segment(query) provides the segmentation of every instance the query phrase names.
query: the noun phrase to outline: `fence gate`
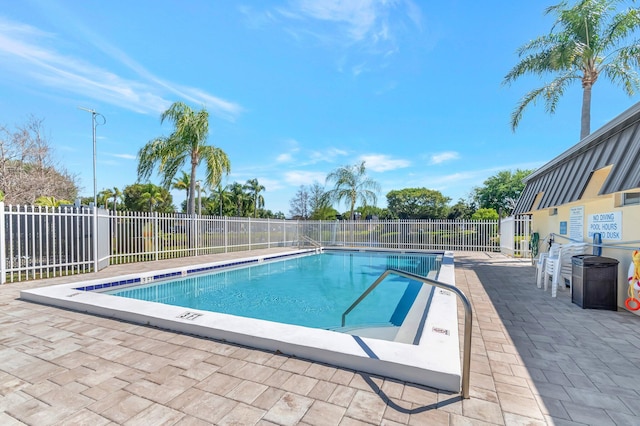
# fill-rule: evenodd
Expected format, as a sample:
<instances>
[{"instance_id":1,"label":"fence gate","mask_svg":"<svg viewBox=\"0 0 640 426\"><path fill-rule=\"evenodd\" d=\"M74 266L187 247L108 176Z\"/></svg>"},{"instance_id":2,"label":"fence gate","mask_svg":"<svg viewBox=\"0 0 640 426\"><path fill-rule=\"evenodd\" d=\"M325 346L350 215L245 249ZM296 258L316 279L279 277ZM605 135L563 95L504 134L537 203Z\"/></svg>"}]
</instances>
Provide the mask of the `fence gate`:
<instances>
[{"instance_id":1,"label":"fence gate","mask_svg":"<svg viewBox=\"0 0 640 426\"><path fill-rule=\"evenodd\" d=\"M530 257L529 243L531 236L531 225L532 221L529 216L511 216L501 220L500 225L500 249L501 253L511 256L518 257Z\"/></svg>"}]
</instances>

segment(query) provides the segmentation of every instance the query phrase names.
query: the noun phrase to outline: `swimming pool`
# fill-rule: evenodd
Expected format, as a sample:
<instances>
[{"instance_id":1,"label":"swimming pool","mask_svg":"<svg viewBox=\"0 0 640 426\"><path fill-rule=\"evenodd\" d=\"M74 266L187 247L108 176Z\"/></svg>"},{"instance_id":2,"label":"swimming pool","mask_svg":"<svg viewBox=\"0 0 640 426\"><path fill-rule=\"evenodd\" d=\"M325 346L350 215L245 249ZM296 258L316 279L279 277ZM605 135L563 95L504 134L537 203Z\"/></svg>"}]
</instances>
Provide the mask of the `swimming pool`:
<instances>
[{"instance_id":1,"label":"swimming pool","mask_svg":"<svg viewBox=\"0 0 640 426\"><path fill-rule=\"evenodd\" d=\"M329 330L282 323L141 300L117 297L104 293L105 289L123 288L132 285L145 285L160 279L182 277L227 267L266 263L273 260L319 253L321 249L309 250L296 250L271 256L254 256L232 261L214 262L202 265L181 267L72 284L66 284L21 291L23 299L157 327L217 339L266 350L279 351L286 354L455 392L460 391L460 357L456 297L452 292L425 285L420 288L412 308L407 313L401 329L412 322L411 330L416 330L415 323L421 321L426 305L430 304L428 317L423 321L416 344L411 344L374 338L362 333L352 335ZM455 286L452 252L444 252L438 280ZM402 250L388 250L389 253L405 254ZM379 274L369 276L369 282L373 282Z\"/></svg>"},{"instance_id":2,"label":"swimming pool","mask_svg":"<svg viewBox=\"0 0 640 426\"><path fill-rule=\"evenodd\" d=\"M422 286L421 282L397 276L386 277L348 316L348 329L341 325L342 314L387 268L392 267L426 277L437 278L442 256L438 254L337 251L326 252L288 258L220 271L127 288L107 291L111 295L167 304L189 308L316 328L346 331L352 334L371 333L373 328L380 328L376 337L394 340Z\"/></svg>"}]
</instances>

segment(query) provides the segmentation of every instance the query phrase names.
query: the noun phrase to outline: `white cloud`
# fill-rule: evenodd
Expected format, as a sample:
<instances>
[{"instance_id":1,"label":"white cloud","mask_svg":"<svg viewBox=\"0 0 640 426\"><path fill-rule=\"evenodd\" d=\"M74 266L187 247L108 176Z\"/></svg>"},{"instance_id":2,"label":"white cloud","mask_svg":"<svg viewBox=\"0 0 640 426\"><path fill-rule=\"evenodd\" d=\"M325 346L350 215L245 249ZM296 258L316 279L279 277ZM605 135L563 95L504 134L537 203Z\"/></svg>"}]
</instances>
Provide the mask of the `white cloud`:
<instances>
[{"instance_id":1,"label":"white cloud","mask_svg":"<svg viewBox=\"0 0 640 426\"><path fill-rule=\"evenodd\" d=\"M310 157L311 163L316 163L321 161L332 162L338 157L346 156L349 154L347 151L337 148L331 148L327 149L323 151L314 151L310 153Z\"/></svg>"},{"instance_id":2,"label":"white cloud","mask_svg":"<svg viewBox=\"0 0 640 426\"><path fill-rule=\"evenodd\" d=\"M135 155L129 154L108 154L114 157L129 160L135 160L137 157Z\"/></svg>"},{"instance_id":3,"label":"white cloud","mask_svg":"<svg viewBox=\"0 0 640 426\"><path fill-rule=\"evenodd\" d=\"M284 174L285 180L288 184L297 186L304 185L309 185L315 182L324 183L326 176L324 172L298 171L289 171Z\"/></svg>"},{"instance_id":4,"label":"white cloud","mask_svg":"<svg viewBox=\"0 0 640 426\"><path fill-rule=\"evenodd\" d=\"M276 157L276 162L281 163L287 163L293 161L293 155L290 153L282 153Z\"/></svg>"},{"instance_id":5,"label":"white cloud","mask_svg":"<svg viewBox=\"0 0 640 426\"><path fill-rule=\"evenodd\" d=\"M454 151L445 151L447 152L443 152L435 154L434 154L430 157L429 164L433 165L438 164L440 164L448 161L455 160L459 159L460 157L459 153Z\"/></svg>"},{"instance_id":6,"label":"white cloud","mask_svg":"<svg viewBox=\"0 0 640 426\"><path fill-rule=\"evenodd\" d=\"M265 192L267 193L276 191L281 189L285 187L280 180L272 179L271 178L259 177L258 180L261 185L265 186ZM262 195L266 196L266 193Z\"/></svg>"},{"instance_id":7,"label":"white cloud","mask_svg":"<svg viewBox=\"0 0 640 426\"><path fill-rule=\"evenodd\" d=\"M410 161L401 159L394 159L386 155L380 154L369 154L360 156L359 161L365 161L365 165L367 169L378 172L383 172L397 169L401 168L405 168L410 166Z\"/></svg>"},{"instance_id":8,"label":"white cloud","mask_svg":"<svg viewBox=\"0 0 640 426\"><path fill-rule=\"evenodd\" d=\"M244 110L237 104L211 95L197 88L188 87L164 81L155 76L118 49L103 41L92 33L79 25L80 34L112 58L136 72L141 79L135 80L122 77L115 73L87 62L73 55L62 53L49 46L58 41L53 35L45 33L34 27L25 24L13 22L0 18L0 57L4 68L13 72L16 76L28 78L55 91L74 93L141 113L159 113L167 109L171 102L163 97L168 92L177 95L195 104L204 105L216 116L232 121ZM69 40L62 40L65 44L70 45Z\"/></svg>"},{"instance_id":9,"label":"white cloud","mask_svg":"<svg viewBox=\"0 0 640 426\"><path fill-rule=\"evenodd\" d=\"M352 0L348 1L336 0L300 0L292 3L292 8L300 15L323 21L328 21L345 25L347 32L353 40L361 40L373 33L380 31L375 28L378 17L378 6L384 6L384 2L380 2L373 0Z\"/></svg>"},{"instance_id":10,"label":"white cloud","mask_svg":"<svg viewBox=\"0 0 640 426\"><path fill-rule=\"evenodd\" d=\"M284 8L278 8L277 12L284 22L291 24L284 29L297 39L310 35L328 46L334 46L349 47L357 44L365 47L375 54L384 54L397 51L395 31L405 31L409 25L421 30L421 13L419 7L410 0L290 0L288 6Z\"/></svg>"},{"instance_id":11,"label":"white cloud","mask_svg":"<svg viewBox=\"0 0 640 426\"><path fill-rule=\"evenodd\" d=\"M284 152L280 154L276 157L276 162L281 163L286 163L294 161L294 154L300 151L299 144L295 139L289 139L284 142L289 148L289 152Z\"/></svg>"}]
</instances>

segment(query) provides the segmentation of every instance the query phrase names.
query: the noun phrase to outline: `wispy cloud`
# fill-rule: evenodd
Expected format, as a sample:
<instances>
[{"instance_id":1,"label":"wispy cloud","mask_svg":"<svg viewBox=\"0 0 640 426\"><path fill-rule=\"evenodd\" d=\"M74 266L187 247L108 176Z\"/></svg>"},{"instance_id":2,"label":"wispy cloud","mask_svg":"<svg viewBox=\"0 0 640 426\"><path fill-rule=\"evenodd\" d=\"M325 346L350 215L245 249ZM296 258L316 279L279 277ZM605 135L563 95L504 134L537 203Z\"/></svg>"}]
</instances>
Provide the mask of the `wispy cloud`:
<instances>
[{"instance_id":1,"label":"wispy cloud","mask_svg":"<svg viewBox=\"0 0 640 426\"><path fill-rule=\"evenodd\" d=\"M366 155L359 156L359 161L365 161L367 169L378 172L383 172L403 168L409 167L411 164L411 162L407 160L390 158L390 156L381 154L370 154Z\"/></svg>"},{"instance_id":2,"label":"wispy cloud","mask_svg":"<svg viewBox=\"0 0 640 426\"><path fill-rule=\"evenodd\" d=\"M423 176L416 175L413 182L429 182L429 185L441 187L446 187L456 185L463 185L469 188L480 185L482 181L495 174L502 171L507 170L513 171L519 169L524 170L531 169L535 169L541 166L544 162L528 162L526 163L520 163L508 164L489 168L470 170L450 174L429 176Z\"/></svg>"},{"instance_id":3,"label":"wispy cloud","mask_svg":"<svg viewBox=\"0 0 640 426\"><path fill-rule=\"evenodd\" d=\"M293 161L293 155L290 153L282 153L276 157L276 162L281 163L288 163Z\"/></svg>"},{"instance_id":4,"label":"wispy cloud","mask_svg":"<svg viewBox=\"0 0 640 426\"><path fill-rule=\"evenodd\" d=\"M288 145L288 151L280 154L276 157L276 163L288 163L294 161L295 155L297 153L300 151L299 142L294 139L289 139L284 142Z\"/></svg>"},{"instance_id":5,"label":"wispy cloud","mask_svg":"<svg viewBox=\"0 0 640 426\"><path fill-rule=\"evenodd\" d=\"M163 96L169 92L193 103L207 107L213 114L228 120L234 120L243 110L238 104L216 97L197 88L187 87L162 80L131 59L123 52L80 26L81 35L113 59L137 73L138 80L123 77L111 71L95 65L79 58L78 54L64 53L51 46L60 45L72 45L74 40L60 40L57 35L45 32L32 26L8 20L0 17L0 55L5 69L11 71L17 78L28 79L27 84L38 84L54 92L73 93L144 114L156 114L165 110L172 103Z\"/></svg>"},{"instance_id":6,"label":"wispy cloud","mask_svg":"<svg viewBox=\"0 0 640 426\"><path fill-rule=\"evenodd\" d=\"M353 47L357 48L357 56L364 54L386 57L398 51L400 34L411 28L422 31L422 19L419 7L411 0L290 0L286 6L276 9L274 13L267 15L295 39L299 41L310 37L329 48L349 49ZM369 69L357 58L357 64L348 68L355 77ZM250 10L254 19L264 23L264 15L245 8L242 13L248 14ZM344 55L338 66L338 70L344 70Z\"/></svg>"},{"instance_id":7,"label":"wispy cloud","mask_svg":"<svg viewBox=\"0 0 640 426\"><path fill-rule=\"evenodd\" d=\"M296 170L298 171L289 171L284 174L285 180L288 184L297 186L302 185L309 185L315 182L323 183L326 177L326 173L322 172L304 171Z\"/></svg>"},{"instance_id":8,"label":"wispy cloud","mask_svg":"<svg viewBox=\"0 0 640 426\"><path fill-rule=\"evenodd\" d=\"M447 151L431 155L429 159L429 164L433 165L440 164L445 162L459 159L460 157L459 153L454 151Z\"/></svg>"},{"instance_id":9,"label":"wispy cloud","mask_svg":"<svg viewBox=\"0 0 640 426\"><path fill-rule=\"evenodd\" d=\"M322 151L315 151L311 152L310 157L310 164L321 162L332 162L336 161L336 158L341 157L347 156L349 154L348 151L333 147L332 147Z\"/></svg>"},{"instance_id":10,"label":"wispy cloud","mask_svg":"<svg viewBox=\"0 0 640 426\"><path fill-rule=\"evenodd\" d=\"M129 154L107 154L113 157L129 160L135 160L137 157L135 155Z\"/></svg>"},{"instance_id":11,"label":"wispy cloud","mask_svg":"<svg viewBox=\"0 0 640 426\"><path fill-rule=\"evenodd\" d=\"M267 193L279 190L285 187L280 180L269 178L264 177L260 177L258 178L257 178L260 183L261 184L265 186L265 192L268 192Z\"/></svg>"}]
</instances>

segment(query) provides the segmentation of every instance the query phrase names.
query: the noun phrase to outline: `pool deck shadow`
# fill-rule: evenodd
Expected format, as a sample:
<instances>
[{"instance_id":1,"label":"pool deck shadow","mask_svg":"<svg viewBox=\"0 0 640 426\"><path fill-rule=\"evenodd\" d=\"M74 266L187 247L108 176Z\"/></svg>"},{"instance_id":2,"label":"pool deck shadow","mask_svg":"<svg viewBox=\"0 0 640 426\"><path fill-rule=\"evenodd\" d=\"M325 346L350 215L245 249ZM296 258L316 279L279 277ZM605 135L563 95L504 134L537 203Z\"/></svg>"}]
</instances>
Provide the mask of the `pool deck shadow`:
<instances>
[{"instance_id":1,"label":"pool deck shadow","mask_svg":"<svg viewBox=\"0 0 640 426\"><path fill-rule=\"evenodd\" d=\"M284 248L113 266L94 274L0 285L0 425L120 424L187 425L228 424L255 425L318 425L399 424L422 425L545 424L574 425L638 424L640 392L632 375L640 363L640 318L625 311L605 311L582 309L571 303L568 291L559 291L557 299L535 286L535 270L529 261L514 259L495 253L465 252L455 254L456 284L471 299L474 309L470 399L464 400L457 394L266 351L23 301L18 298L21 289L172 267L285 251ZM460 333L463 329L462 312L459 306Z\"/></svg>"}]
</instances>

